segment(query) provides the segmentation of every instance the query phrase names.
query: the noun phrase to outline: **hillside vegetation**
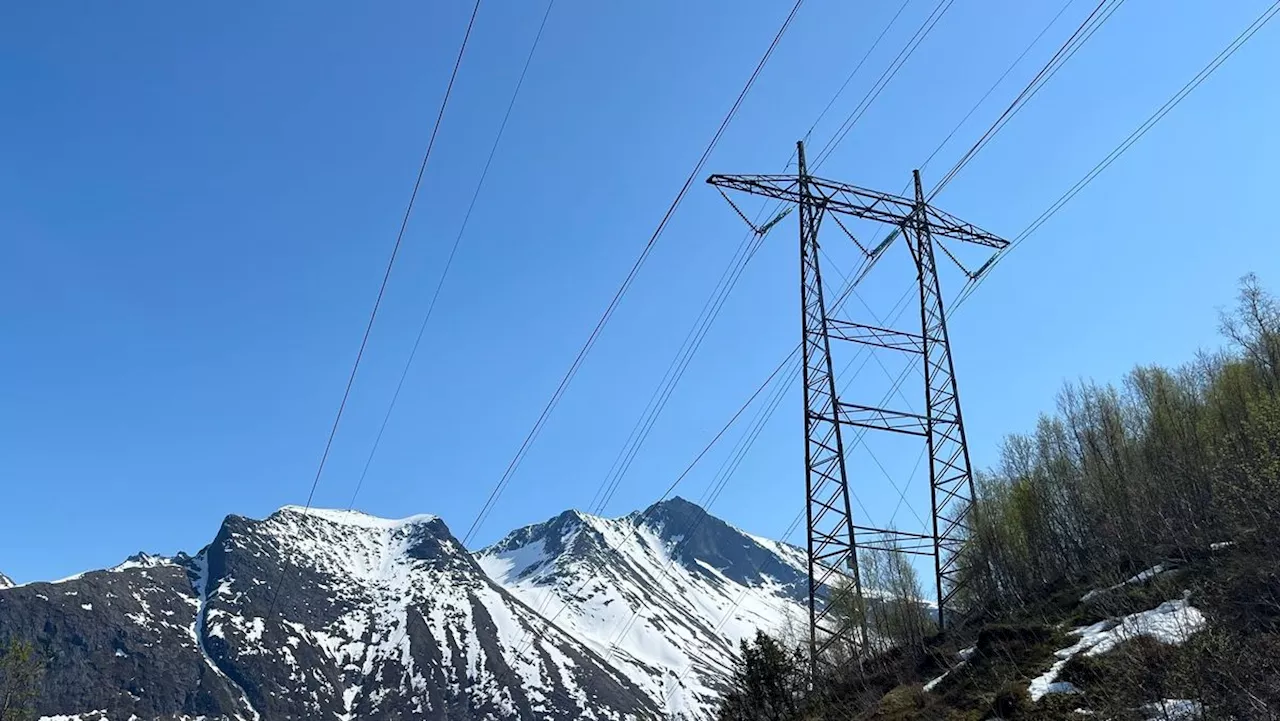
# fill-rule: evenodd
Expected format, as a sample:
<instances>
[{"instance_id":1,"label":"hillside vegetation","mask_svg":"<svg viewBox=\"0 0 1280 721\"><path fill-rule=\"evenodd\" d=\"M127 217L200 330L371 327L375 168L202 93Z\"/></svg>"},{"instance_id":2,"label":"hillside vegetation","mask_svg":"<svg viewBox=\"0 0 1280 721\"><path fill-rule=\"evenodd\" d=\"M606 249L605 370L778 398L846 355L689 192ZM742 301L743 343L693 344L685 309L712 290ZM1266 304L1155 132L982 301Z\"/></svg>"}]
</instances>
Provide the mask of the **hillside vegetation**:
<instances>
[{"instance_id":1,"label":"hillside vegetation","mask_svg":"<svg viewBox=\"0 0 1280 721\"><path fill-rule=\"evenodd\" d=\"M1069 384L1059 396L1056 412L1041 417L1033 433L1008 437L998 466L981 476L964 563L967 573L964 619L939 635L913 615L874 618L880 644L859 658L823 664L812 682L783 642L760 635L747 649L719 715L722 721L813 719L1237 719L1280 719L1280 489L1280 308L1252 274L1242 280L1238 306L1222 316L1221 328L1229 346L1176 369L1137 367L1119 385ZM897 576L910 587L910 573Z\"/></svg>"}]
</instances>

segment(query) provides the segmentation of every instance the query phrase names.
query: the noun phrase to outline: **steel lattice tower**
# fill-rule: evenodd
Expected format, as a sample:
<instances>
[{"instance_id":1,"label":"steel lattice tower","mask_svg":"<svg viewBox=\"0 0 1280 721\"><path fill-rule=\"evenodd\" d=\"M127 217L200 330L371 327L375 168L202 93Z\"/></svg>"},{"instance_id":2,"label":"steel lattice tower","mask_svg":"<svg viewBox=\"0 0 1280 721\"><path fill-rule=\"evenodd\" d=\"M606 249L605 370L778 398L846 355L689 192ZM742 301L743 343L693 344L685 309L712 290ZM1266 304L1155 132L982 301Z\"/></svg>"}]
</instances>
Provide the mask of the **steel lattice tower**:
<instances>
[{"instance_id":1,"label":"steel lattice tower","mask_svg":"<svg viewBox=\"0 0 1280 721\"><path fill-rule=\"evenodd\" d=\"M940 627L946 623L961 588L961 549L969 530L967 515L974 498L974 487L935 256L936 237L1003 250L1008 242L927 204L917 170L914 174L915 199L882 193L808 175L803 143L798 143L798 169L795 175L712 175L707 182L720 188L765 196L798 205L800 233L800 285L805 436L811 658L816 662L837 642L863 648L867 632L865 618L853 618L839 609L864 609L858 562L859 538L875 538L860 547L932 556L934 565ZM819 228L825 213L841 214L893 225L906 242L916 269L920 309L920 332L905 332L829 317L819 262ZM932 535L855 524L852 512L843 425L921 437L928 452L932 519ZM925 414L842 401L838 394L831 349L833 341L867 345L918 356L924 378ZM882 253L887 242L868 255L873 262ZM856 605L849 605L849 594L856 595Z\"/></svg>"}]
</instances>

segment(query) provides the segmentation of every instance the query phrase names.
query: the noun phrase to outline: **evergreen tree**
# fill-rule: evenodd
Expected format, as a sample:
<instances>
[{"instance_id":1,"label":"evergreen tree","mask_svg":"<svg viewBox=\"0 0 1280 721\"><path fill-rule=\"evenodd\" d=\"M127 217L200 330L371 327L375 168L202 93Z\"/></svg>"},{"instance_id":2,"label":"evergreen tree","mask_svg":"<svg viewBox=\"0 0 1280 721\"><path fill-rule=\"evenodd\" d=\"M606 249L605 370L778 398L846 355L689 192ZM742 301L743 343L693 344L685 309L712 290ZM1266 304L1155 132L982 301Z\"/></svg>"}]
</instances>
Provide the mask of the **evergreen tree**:
<instances>
[{"instance_id":1,"label":"evergreen tree","mask_svg":"<svg viewBox=\"0 0 1280 721\"><path fill-rule=\"evenodd\" d=\"M789 653L774 639L762 631L758 631L753 641L743 640L740 644L740 652L730 682L730 689L724 694L717 717L719 721L786 721L797 717L804 680L804 661L798 651Z\"/></svg>"},{"instance_id":2,"label":"evergreen tree","mask_svg":"<svg viewBox=\"0 0 1280 721\"><path fill-rule=\"evenodd\" d=\"M43 662L32 644L16 640L11 640L0 652L0 721L29 721L36 718L34 705L39 695L44 668Z\"/></svg>"}]
</instances>

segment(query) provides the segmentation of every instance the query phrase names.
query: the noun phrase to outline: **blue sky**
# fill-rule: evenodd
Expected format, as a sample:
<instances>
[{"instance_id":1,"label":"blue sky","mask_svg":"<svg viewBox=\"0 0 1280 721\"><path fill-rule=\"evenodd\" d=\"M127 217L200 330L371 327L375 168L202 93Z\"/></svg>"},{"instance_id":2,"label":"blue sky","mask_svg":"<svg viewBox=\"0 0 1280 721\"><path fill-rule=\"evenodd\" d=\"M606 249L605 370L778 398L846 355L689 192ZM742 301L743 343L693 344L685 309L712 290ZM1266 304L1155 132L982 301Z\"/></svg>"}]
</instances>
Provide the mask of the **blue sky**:
<instances>
[{"instance_id":1,"label":"blue sky","mask_svg":"<svg viewBox=\"0 0 1280 721\"><path fill-rule=\"evenodd\" d=\"M150 3L80 6L74 14L44 2L7 8L0 29L0 80L7 89L0 188L0 374L1 570L23 582L113 564L134 551L198 551L229 512L258 517L305 499L471 7L465 3L290 3L230 7ZM756 2L559 3L554 10L470 226L357 507L381 515L436 512L464 533L791 4ZM990 465L1004 433L1029 428L1067 378L1117 379L1135 363L1178 363L1218 343L1215 310L1231 302L1237 277L1252 269L1275 288L1280 270L1270 218L1280 157L1273 69L1280 66L1280 27L1267 27L1178 109L1006 260L951 322L975 463ZM1268 3L1128 3L936 201L938 205L1007 238L1015 235L1233 38ZM569 507L586 506L742 236L742 224L714 190L696 184L545 431L478 535L480 543ZM373 338L316 498L317 505L346 507L544 8L540 2L484 4ZM1061 5L1057 3L957 2L821 171L828 176L894 192ZM618 515L652 502L797 340L794 221L779 226L752 261L608 509ZM706 168L713 172L775 172L899 4L809 0ZM800 507L802 467L798 388L791 391L711 510L752 531L777 537ZM948 168L1094 4L1078 0L926 172L926 183ZM934 5L914 0L812 137L823 143ZM883 314L911 280L890 261L862 291L868 306ZM854 484L875 514L897 500L875 467L859 461ZM699 500L729 444L683 481L677 493ZM916 452L885 448L888 465L909 469ZM853 263L829 235L835 265Z\"/></svg>"}]
</instances>

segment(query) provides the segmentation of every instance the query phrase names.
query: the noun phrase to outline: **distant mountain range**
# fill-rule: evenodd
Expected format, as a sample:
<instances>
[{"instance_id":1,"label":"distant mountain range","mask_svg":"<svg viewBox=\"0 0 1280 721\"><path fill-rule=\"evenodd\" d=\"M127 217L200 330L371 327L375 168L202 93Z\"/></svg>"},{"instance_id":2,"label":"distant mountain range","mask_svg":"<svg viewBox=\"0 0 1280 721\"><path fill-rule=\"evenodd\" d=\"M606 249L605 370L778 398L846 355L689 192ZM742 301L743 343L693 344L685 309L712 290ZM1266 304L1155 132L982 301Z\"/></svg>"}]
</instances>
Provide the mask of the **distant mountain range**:
<instances>
[{"instance_id":1,"label":"distant mountain range","mask_svg":"<svg viewBox=\"0 0 1280 721\"><path fill-rule=\"evenodd\" d=\"M0 575L0 642L14 637L35 641L49 660L39 714L63 721L211 718L261 721L335 719L710 719L740 640L761 628L774 632L803 625L807 587L803 551L738 530L678 497L621 518L607 519L572 511L512 532L491 547L469 553L434 515L388 520L353 512L286 507L263 520L227 516L212 542L196 554L169 558L139 554L114 567L55 582L16 585Z\"/></svg>"}]
</instances>

